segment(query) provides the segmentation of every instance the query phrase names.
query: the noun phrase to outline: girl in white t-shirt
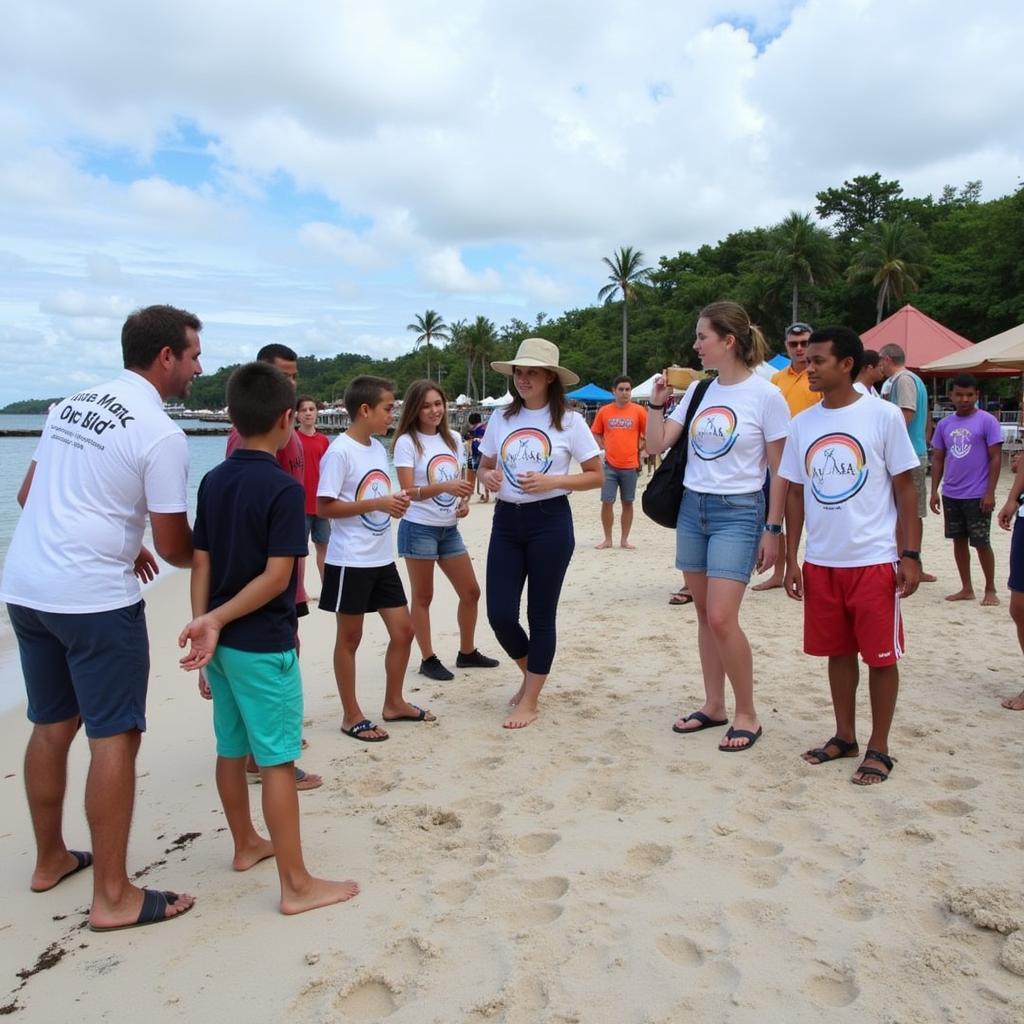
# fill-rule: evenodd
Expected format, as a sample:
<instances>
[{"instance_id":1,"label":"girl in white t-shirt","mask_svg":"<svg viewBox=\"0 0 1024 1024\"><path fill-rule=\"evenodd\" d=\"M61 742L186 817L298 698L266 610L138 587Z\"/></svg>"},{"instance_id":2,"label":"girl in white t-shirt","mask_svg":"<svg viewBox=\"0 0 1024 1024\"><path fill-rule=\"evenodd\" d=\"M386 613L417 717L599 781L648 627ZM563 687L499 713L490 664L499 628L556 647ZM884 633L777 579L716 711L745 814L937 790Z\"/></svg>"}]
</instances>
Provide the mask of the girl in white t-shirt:
<instances>
[{"instance_id":1,"label":"girl in white t-shirt","mask_svg":"<svg viewBox=\"0 0 1024 1024\"><path fill-rule=\"evenodd\" d=\"M697 612L699 649L706 699L701 708L672 725L678 734L726 725L725 679L728 675L735 697L734 721L718 749L727 752L748 750L763 732L754 707L752 657L749 643L739 623L739 609L753 569L769 570L776 562L787 483L776 474L790 424L788 409L780 391L751 370L765 359L767 350L763 336L739 304L718 301L702 310L697 326L695 349L705 369L716 370L718 375L704 394L690 424L684 494L677 524L677 567L683 571ZM660 415L648 416L647 449L661 451L678 441L697 385L693 384L666 422ZM672 390L660 376L653 388L649 407L658 411L671 396ZM763 490L766 466L771 469L771 490L766 524Z\"/></svg>"},{"instance_id":2,"label":"girl in white t-shirt","mask_svg":"<svg viewBox=\"0 0 1024 1024\"><path fill-rule=\"evenodd\" d=\"M577 375L559 365L558 347L542 338L524 339L514 359L490 364L492 368L513 378L513 402L492 414L480 445L481 458L478 478L497 498L488 553L487 576L488 619L500 644L523 671L523 683L510 703L514 706L503 727L513 729L526 727L538 717L538 700L555 655L557 602L575 544L568 492L601 487L603 474L597 444L582 416L568 409L564 385L579 383ZM519 621L523 586L527 587L528 634ZM579 462L582 472L570 473L572 460Z\"/></svg>"},{"instance_id":3,"label":"girl in white t-shirt","mask_svg":"<svg viewBox=\"0 0 1024 1024\"><path fill-rule=\"evenodd\" d=\"M440 662L432 646L429 608L432 600L435 561L452 584L457 594L460 643L456 667L496 667L500 662L477 651L474 640L480 592L471 561L456 523L468 513L473 484L464 478L465 452L459 438L451 431L447 416L447 399L439 385L430 380L417 380L407 387L394 441L393 458L400 487L413 499L398 528L398 554L405 559L411 590L411 615L422 658L419 673L439 682L453 679L455 675Z\"/></svg>"}]
</instances>

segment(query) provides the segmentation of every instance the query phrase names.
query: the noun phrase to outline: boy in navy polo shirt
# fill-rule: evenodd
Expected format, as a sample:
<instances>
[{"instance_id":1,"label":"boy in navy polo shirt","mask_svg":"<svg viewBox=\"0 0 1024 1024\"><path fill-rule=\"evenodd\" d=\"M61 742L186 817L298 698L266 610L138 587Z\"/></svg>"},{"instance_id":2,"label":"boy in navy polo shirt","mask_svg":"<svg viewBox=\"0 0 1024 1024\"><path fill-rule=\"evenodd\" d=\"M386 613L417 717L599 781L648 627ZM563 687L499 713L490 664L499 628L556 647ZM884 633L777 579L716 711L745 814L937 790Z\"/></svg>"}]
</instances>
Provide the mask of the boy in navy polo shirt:
<instances>
[{"instance_id":1,"label":"boy in navy polo shirt","mask_svg":"<svg viewBox=\"0 0 1024 1024\"><path fill-rule=\"evenodd\" d=\"M230 457L206 475L199 488L191 588L193 619L180 634L179 646L192 645L180 664L187 670L205 668L208 688L200 678L200 693L212 699L217 751L216 783L234 843L233 869L243 872L267 857L276 856L281 888L280 911L290 915L350 899L360 890L354 881L329 881L311 876L305 867L301 847L294 763L300 754L303 711L302 684L295 647L297 559L306 552L304 487L279 468L275 453L288 442L293 429L294 387L284 374L269 364L256 362L237 369L227 383L227 402L231 420L243 441ZM271 838L266 840L256 832L251 819L245 765L250 752L261 769L264 816Z\"/></svg>"}]
</instances>

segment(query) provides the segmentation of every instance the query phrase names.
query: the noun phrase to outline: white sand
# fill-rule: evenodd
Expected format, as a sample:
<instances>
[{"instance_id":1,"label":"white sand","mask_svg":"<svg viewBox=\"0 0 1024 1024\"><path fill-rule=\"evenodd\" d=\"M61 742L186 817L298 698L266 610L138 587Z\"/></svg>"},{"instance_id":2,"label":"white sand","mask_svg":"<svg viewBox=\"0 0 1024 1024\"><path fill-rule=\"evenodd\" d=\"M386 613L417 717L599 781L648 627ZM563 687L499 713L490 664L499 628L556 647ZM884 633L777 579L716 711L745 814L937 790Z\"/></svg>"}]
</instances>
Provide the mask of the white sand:
<instances>
[{"instance_id":1,"label":"white sand","mask_svg":"<svg viewBox=\"0 0 1024 1024\"><path fill-rule=\"evenodd\" d=\"M148 595L154 667L130 862L151 886L187 888L198 896L197 907L180 922L103 936L81 930L91 889L88 872L41 896L27 891L34 851L21 782L21 758L28 727L19 710L0 720L1 1005L15 999L24 1021L334 1021L666 1024L683 1021L1017 1022L1024 1020L1023 934L1021 793L1024 715L1003 711L997 701L1021 689L1022 662L1006 607L1008 535L994 531L1001 608L941 601L957 586L952 554L937 516L929 518L924 560L941 578L905 603L909 650L891 749L899 761L889 783L869 790L848 784L855 760L811 768L798 755L833 732L824 663L801 655L801 608L780 591L747 595L742 618L753 644L764 737L750 754L720 755L718 729L684 738L670 732L673 718L701 704L693 609L666 604L677 583L672 535L637 516L635 552L592 550L599 537L597 496L574 496L578 546L562 596L560 649L538 723L515 735L500 729L505 701L518 683L514 666L458 673L455 682L435 685L410 672L408 696L439 714L437 725L396 725L385 745L358 744L342 736L331 668L333 619L317 610L301 624L310 749L302 764L327 778L322 790L301 795L307 861L322 874L359 879L363 893L353 902L292 919L279 916L273 862L236 875L212 777L213 747L208 707L176 665L175 635L187 616L187 575L179 574ZM361 652L360 690L368 710L381 706L384 632L371 616ZM74 750L66 832L72 846L88 844L81 808L87 748L80 740ZM457 643L451 588L439 577L433 617L438 654L452 665ZM463 530L482 577L491 507L475 505ZM65 954L55 966L20 983L16 975L48 949ZM485 622L478 633L482 650L499 653Z\"/></svg>"}]
</instances>

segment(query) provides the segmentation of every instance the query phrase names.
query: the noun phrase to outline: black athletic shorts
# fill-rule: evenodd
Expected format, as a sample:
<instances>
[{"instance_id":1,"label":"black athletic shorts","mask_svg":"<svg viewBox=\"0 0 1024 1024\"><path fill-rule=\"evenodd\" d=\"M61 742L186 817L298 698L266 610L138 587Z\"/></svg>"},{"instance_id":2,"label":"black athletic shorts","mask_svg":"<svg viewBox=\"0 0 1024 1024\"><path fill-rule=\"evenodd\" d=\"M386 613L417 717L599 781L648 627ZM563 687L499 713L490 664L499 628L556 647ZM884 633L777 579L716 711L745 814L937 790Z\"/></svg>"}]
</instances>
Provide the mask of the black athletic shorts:
<instances>
[{"instance_id":1,"label":"black athletic shorts","mask_svg":"<svg viewBox=\"0 0 1024 1024\"><path fill-rule=\"evenodd\" d=\"M407 604L404 588L395 563L378 567L348 567L326 564L319 608L334 613L359 615L384 609L403 606Z\"/></svg>"}]
</instances>

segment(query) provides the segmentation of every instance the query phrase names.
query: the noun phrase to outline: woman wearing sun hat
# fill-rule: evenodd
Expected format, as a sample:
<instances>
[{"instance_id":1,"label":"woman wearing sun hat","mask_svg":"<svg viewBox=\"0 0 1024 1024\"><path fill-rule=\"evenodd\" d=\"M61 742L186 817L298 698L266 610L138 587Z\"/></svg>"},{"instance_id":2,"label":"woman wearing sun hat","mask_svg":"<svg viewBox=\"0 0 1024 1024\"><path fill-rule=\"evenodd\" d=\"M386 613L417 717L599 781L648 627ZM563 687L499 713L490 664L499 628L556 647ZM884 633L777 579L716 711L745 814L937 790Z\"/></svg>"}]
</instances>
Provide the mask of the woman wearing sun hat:
<instances>
[{"instance_id":1,"label":"woman wearing sun hat","mask_svg":"<svg viewBox=\"0 0 1024 1024\"><path fill-rule=\"evenodd\" d=\"M568 492L600 488L603 475L598 446L583 416L568 409L564 386L578 384L578 375L560 366L558 346L541 338L525 338L513 359L490 363L494 370L512 378L512 403L491 416L479 448L481 457L478 478L497 498L488 553L486 587L489 622L501 646L523 671L523 683L511 702L513 709L503 726L512 729L526 727L538 717L538 699L555 655L557 605L562 583L574 548L573 524ZM527 589L527 632L520 623L520 606L524 584ZM581 472L569 472L573 459L580 464Z\"/></svg>"}]
</instances>

